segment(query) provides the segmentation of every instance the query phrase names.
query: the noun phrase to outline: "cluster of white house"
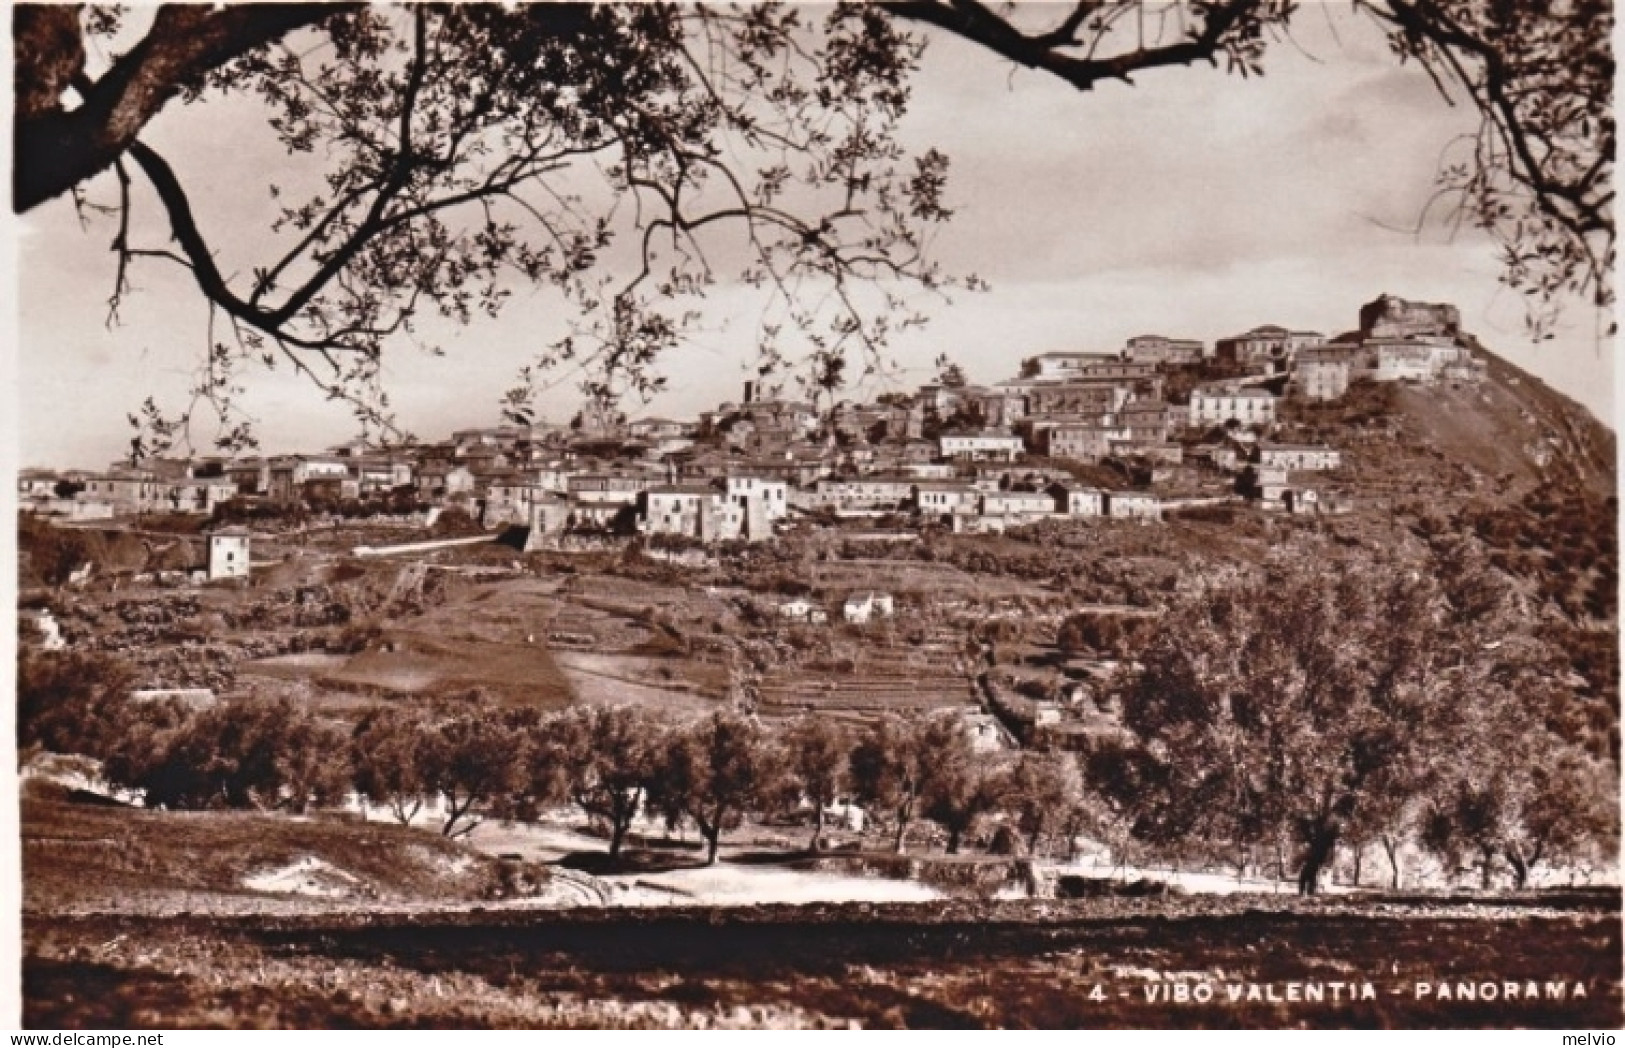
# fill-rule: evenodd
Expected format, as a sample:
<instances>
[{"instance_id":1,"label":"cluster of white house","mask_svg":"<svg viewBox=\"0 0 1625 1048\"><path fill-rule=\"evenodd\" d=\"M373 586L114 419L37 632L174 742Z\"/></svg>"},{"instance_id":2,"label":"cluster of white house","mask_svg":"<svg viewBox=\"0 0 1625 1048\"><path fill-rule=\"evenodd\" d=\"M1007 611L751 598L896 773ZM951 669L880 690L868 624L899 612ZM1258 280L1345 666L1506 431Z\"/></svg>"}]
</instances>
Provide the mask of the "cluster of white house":
<instances>
[{"instance_id":1,"label":"cluster of white house","mask_svg":"<svg viewBox=\"0 0 1625 1048\"><path fill-rule=\"evenodd\" d=\"M232 460L154 460L92 473L25 470L19 479L23 510L80 519L169 511L209 513L233 497L334 508L348 500L369 500L392 507L462 506L487 528L525 524L537 541L579 530L687 536L704 541L763 539L794 509L851 512L911 511L971 530L1049 515L1157 519L1164 505L1147 491L1102 491L1069 482L1065 472L1033 482L1012 482L1013 467L1029 453L1086 465L1116 458L1171 471L1198 459L1232 473L1251 463L1262 471L1322 471L1337 452L1213 440L1215 427L1242 438L1276 423L1279 389L1309 400L1336 400L1361 376L1380 382L1480 378L1485 367L1467 347L1455 308L1382 296L1361 308L1359 331L1336 337L1268 325L1214 343L1154 335L1135 336L1116 352L1054 352L1023 360L1017 377L985 386L946 380L869 404L838 403L825 411L746 385L741 403L724 403L691 423L654 417L628 422L602 407L585 411L568 426L503 426L454 432L449 440L379 451L356 442L321 453ZM1175 375L1195 378L1186 403L1170 403L1165 394ZM1270 474L1264 491L1294 490ZM1266 459L1292 453L1300 460L1284 466Z\"/></svg>"}]
</instances>

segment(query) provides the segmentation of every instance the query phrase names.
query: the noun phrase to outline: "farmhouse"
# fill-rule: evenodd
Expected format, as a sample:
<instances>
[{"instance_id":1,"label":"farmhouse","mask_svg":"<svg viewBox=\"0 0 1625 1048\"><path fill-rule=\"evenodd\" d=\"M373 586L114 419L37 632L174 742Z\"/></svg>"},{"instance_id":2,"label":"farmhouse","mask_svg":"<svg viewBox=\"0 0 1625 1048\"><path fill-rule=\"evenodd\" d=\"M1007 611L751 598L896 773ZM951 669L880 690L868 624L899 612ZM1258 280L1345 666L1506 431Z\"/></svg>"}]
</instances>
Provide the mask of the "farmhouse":
<instances>
[{"instance_id":1,"label":"farmhouse","mask_svg":"<svg viewBox=\"0 0 1625 1048\"><path fill-rule=\"evenodd\" d=\"M777 605L777 613L781 619L812 624L825 624L829 616L822 606L805 598L797 598Z\"/></svg>"},{"instance_id":2,"label":"farmhouse","mask_svg":"<svg viewBox=\"0 0 1625 1048\"><path fill-rule=\"evenodd\" d=\"M891 595L883 592L866 592L850 596L843 604L843 616L846 622L856 624L864 624L874 617L891 617L894 613L894 604Z\"/></svg>"},{"instance_id":3,"label":"farmhouse","mask_svg":"<svg viewBox=\"0 0 1625 1048\"><path fill-rule=\"evenodd\" d=\"M223 528L210 533L208 537L208 554L207 571L209 580L247 578L250 572L250 532L241 528Z\"/></svg>"}]
</instances>

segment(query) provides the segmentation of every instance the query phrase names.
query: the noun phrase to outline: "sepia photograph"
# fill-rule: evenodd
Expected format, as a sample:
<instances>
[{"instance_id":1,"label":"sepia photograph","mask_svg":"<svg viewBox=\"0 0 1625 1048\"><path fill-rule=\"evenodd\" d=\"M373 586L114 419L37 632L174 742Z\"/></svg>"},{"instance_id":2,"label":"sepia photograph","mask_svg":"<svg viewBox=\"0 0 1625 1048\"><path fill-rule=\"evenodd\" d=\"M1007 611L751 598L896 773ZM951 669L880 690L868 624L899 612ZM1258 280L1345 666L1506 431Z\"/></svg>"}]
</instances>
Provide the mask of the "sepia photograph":
<instances>
[{"instance_id":1,"label":"sepia photograph","mask_svg":"<svg viewBox=\"0 0 1625 1048\"><path fill-rule=\"evenodd\" d=\"M14 1018L28 1030L406 1029L1551 1030L1576 1038L1625 1025L1620 857L1620 682L1613 193L1615 56L1612 0L847 0L837 3L9 3L8 369L5 644L16 766L4 779Z\"/></svg>"}]
</instances>

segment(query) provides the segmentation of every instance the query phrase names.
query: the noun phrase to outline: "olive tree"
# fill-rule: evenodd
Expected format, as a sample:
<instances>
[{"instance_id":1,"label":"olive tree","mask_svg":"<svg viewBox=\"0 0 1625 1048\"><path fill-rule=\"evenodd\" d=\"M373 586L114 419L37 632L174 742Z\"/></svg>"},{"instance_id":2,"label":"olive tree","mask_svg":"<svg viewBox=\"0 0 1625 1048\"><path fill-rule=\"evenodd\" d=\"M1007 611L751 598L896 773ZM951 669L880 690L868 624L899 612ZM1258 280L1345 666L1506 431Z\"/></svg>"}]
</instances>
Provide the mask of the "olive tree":
<instances>
[{"instance_id":1,"label":"olive tree","mask_svg":"<svg viewBox=\"0 0 1625 1048\"><path fill-rule=\"evenodd\" d=\"M589 816L607 822L610 833L609 856L618 859L628 832L642 805L655 770L666 727L650 714L635 707L590 707L576 707L555 723L568 794Z\"/></svg>"},{"instance_id":2,"label":"olive tree","mask_svg":"<svg viewBox=\"0 0 1625 1048\"><path fill-rule=\"evenodd\" d=\"M777 753L757 720L728 711L720 711L670 733L657 757L650 785L650 803L675 824L685 819L693 822L706 843L706 863L716 863L722 833L739 825L744 815L774 790L782 764Z\"/></svg>"},{"instance_id":3,"label":"olive tree","mask_svg":"<svg viewBox=\"0 0 1625 1048\"><path fill-rule=\"evenodd\" d=\"M1368 562L1336 565L1293 556L1263 574L1193 585L1163 617L1123 695L1125 724L1142 740L1139 764L1127 763L1146 789L1141 829L1168 843L1190 837L1236 845L1269 844L1284 837L1299 845L1298 888L1304 895L1317 891L1322 872L1357 815L1379 790L1408 788L1387 774L1440 744L1439 728L1454 698L1492 668L1470 634L1453 631L1441 612L1442 598L1428 576Z\"/></svg>"}]
</instances>

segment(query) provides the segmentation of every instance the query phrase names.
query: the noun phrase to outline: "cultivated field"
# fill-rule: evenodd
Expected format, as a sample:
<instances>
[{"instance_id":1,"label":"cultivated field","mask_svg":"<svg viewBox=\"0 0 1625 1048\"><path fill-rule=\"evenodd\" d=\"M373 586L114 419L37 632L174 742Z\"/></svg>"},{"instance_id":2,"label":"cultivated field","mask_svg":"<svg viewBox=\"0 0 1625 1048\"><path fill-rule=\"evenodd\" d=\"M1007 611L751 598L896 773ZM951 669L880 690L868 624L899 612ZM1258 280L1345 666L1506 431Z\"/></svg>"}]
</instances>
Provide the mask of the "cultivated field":
<instances>
[{"instance_id":1,"label":"cultivated field","mask_svg":"<svg viewBox=\"0 0 1625 1048\"><path fill-rule=\"evenodd\" d=\"M31 917L25 920L25 1023L30 1026L554 1027L846 1026L938 1028L1217 1027L1471 1027L1614 1028L1621 1022L1618 895L1588 899L1521 900L1493 905L1416 901L1283 903L1269 898L889 905L858 904L655 910L595 909L529 913L279 918Z\"/></svg>"}]
</instances>

